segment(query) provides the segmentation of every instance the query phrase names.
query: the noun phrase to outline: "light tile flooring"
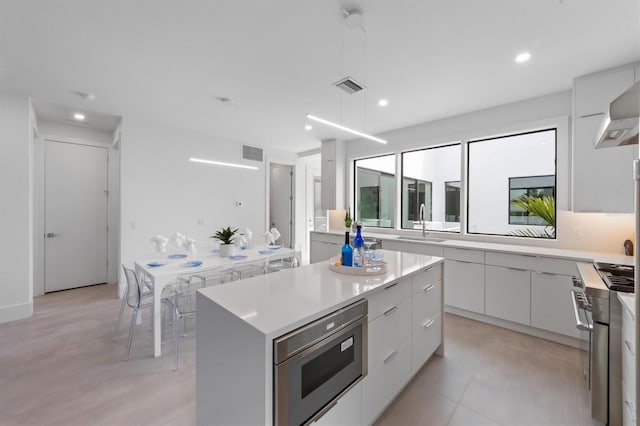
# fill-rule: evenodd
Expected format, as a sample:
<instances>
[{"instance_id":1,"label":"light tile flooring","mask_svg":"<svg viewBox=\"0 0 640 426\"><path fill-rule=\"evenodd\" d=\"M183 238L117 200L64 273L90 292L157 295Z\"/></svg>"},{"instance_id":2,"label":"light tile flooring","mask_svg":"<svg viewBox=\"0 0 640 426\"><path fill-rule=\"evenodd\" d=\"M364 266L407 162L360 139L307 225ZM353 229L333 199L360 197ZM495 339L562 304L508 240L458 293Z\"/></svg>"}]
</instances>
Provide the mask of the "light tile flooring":
<instances>
[{"instance_id":1,"label":"light tile flooring","mask_svg":"<svg viewBox=\"0 0 640 426\"><path fill-rule=\"evenodd\" d=\"M110 341L119 306L114 285L102 285L52 294L35 299L35 315L29 319L0 325L0 425L191 425L195 423L195 344L192 332L181 344L180 368L176 373L172 369L173 342L167 340L162 358L153 359L148 321L137 329L130 361L122 361L127 333L125 322L117 342ZM590 425L586 388L582 379L580 355L577 350L539 339L447 314L445 322L446 356L432 358L380 418L378 425Z\"/></svg>"}]
</instances>

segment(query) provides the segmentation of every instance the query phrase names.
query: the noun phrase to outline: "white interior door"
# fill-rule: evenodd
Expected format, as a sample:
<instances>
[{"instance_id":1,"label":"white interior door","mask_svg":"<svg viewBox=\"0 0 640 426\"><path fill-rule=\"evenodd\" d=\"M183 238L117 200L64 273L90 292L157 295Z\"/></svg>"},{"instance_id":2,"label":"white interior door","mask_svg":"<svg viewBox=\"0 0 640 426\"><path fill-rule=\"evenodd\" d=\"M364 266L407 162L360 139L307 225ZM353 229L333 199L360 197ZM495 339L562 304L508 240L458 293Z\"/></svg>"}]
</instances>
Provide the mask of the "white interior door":
<instances>
[{"instance_id":1,"label":"white interior door","mask_svg":"<svg viewBox=\"0 0 640 426\"><path fill-rule=\"evenodd\" d=\"M108 200L107 167L107 148L50 141L45 142L45 292L49 292L107 282L107 204Z\"/></svg>"},{"instance_id":2,"label":"white interior door","mask_svg":"<svg viewBox=\"0 0 640 426\"><path fill-rule=\"evenodd\" d=\"M294 247L294 205L293 166L273 163L270 164L269 201L270 219L269 221L270 227L276 227L281 235L278 244L287 247Z\"/></svg>"}]
</instances>

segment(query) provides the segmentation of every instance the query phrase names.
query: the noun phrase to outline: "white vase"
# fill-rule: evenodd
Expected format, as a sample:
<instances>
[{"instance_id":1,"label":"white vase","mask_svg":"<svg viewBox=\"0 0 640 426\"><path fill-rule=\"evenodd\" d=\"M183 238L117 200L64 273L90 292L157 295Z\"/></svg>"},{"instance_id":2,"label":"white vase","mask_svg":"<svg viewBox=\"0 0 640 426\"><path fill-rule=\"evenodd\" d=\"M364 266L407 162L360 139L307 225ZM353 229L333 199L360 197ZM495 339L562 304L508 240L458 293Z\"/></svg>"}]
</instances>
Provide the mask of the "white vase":
<instances>
[{"instance_id":1,"label":"white vase","mask_svg":"<svg viewBox=\"0 0 640 426\"><path fill-rule=\"evenodd\" d=\"M220 244L219 249L219 255L223 257L233 256L234 252L234 248L235 248L234 244Z\"/></svg>"}]
</instances>

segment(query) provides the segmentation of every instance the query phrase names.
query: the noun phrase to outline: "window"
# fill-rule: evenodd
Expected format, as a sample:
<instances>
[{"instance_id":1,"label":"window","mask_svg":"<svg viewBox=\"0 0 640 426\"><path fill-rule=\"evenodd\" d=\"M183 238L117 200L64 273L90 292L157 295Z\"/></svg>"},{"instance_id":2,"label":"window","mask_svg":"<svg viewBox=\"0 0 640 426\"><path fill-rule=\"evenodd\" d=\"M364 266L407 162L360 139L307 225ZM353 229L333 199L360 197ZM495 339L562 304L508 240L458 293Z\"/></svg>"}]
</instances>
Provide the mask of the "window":
<instances>
[{"instance_id":1,"label":"window","mask_svg":"<svg viewBox=\"0 0 640 426\"><path fill-rule=\"evenodd\" d=\"M355 175L355 219L361 221L364 226L390 228L394 228L395 194L395 154L363 159L354 161Z\"/></svg>"},{"instance_id":2,"label":"window","mask_svg":"<svg viewBox=\"0 0 640 426\"><path fill-rule=\"evenodd\" d=\"M460 193L461 181L452 181L450 182L445 182L445 222L460 222Z\"/></svg>"},{"instance_id":3,"label":"window","mask_svg":"<svg viewBox=\"0 0 640 426\"><path fill-rule=\"evenodd\" d=\"M402 229L422 229L422 219L420 215L420 208L424 204L425 229L454 232L460 232L460 190L461 148L460 144L453 144L402 153Z\"/></svg>"},{"instance_id":4,"label":"window","mask_svg":"<svg viewBox=\"0 0 640 426\"><path fill-rule=\"evenodd\" d=\"M556 154L556 128L536 131L468 142L468 232L474 234L521 236L544 238L555 238ZM545 201L543 216L534 215L532 211L513 206L513 201L523 195L530 195ZM510 204L507 210L504 205L505 201Z\"/></svg>"},{"instance_id":5,"label":"window","mask_svg":"<svg viewBox=\"0 0 640 426\"><path fill-rule=\"evenodd\" d=\"M509 224L532 225L545 226L544 220L537 216L531 214L526 210L513 204L513 201L523 196L537 197L550 196L555 198L555 176L551 175L547 176L513 177L509 178Z\"/></svg>"}]
</instances>

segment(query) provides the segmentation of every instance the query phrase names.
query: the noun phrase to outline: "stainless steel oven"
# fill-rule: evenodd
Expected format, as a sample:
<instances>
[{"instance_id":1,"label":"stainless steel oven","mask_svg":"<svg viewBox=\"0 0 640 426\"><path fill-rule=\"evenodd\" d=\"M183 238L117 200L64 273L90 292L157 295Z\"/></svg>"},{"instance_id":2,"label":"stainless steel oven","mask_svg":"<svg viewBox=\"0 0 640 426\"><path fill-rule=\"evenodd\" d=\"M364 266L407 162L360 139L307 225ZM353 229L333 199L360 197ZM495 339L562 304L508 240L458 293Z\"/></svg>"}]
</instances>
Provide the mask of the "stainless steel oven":
<instances>
[{"instance_id":1,"label":"stainless steel oven","mask_svg":"<svg viewBox=\"0 0 640 426\"><path fill-rule=\"evenodd\" d=\"M336 403L339 398L367 375L367 318L368 306L366 300L362 300L330 314L274 340L274 425L298 425L310 423L320 418Z\"/></svg>"}]
</instances>

